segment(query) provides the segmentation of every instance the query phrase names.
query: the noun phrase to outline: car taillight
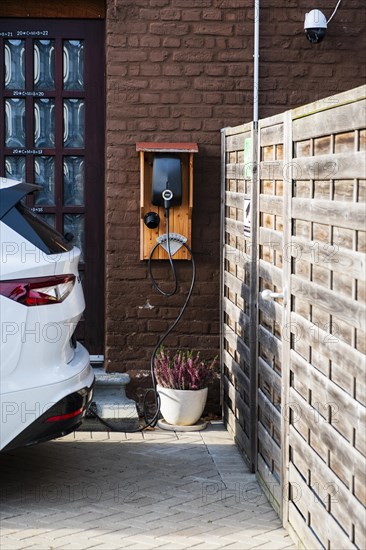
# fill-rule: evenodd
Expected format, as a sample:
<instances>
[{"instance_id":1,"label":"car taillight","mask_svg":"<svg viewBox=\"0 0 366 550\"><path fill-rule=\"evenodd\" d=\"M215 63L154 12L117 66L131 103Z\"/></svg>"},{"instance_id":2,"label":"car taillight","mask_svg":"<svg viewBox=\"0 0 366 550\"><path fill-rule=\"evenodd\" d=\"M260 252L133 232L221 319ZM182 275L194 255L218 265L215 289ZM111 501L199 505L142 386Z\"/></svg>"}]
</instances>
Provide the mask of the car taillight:
<instances>
[{"instance_id":1,"label":"car taillight","mask_svg":"<svg viewBox=\"0 0 366 550\"><path fill-rule=\"evenodd\" d=\"M45 420L46 423L57 422L67 420L71 418L75 417L79 415L83 412L83 408L80 408L73 412L57 415L50 417Z\"/></svg>"},{"instance_id":2,"label":"car taillight","mask_svg":"<svg viewBox=\"0 0 366 550\"><path fill-rule=\"evenodd\" d=\"M70 274L66 275L59 275L47 277L32 278L20 280L0 281L0 294L10 299L27 306L35 306L59 303L63 302L70 293L75 283L75 275Z\"/></svg>"}]
</instances>

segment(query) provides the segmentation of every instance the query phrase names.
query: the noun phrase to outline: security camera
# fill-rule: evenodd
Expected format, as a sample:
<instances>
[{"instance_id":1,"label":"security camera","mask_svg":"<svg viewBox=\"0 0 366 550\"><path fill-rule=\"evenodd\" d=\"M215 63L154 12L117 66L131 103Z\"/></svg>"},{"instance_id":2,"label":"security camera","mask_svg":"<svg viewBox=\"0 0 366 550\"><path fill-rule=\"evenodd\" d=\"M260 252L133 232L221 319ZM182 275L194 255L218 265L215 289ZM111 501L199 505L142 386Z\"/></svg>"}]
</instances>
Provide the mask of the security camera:
<instances>
[{"instance_id":1,"label":"security camera","mask_svg":"<svg viewBox=\"0 0 366 550\"><path fill-rule=\"evenodd\" d=\"M318 43L322 41L326 33L327 25L327 20L324 14L318 9L314 9L309 12L305 16L304 28L307 39L312 43Z\"/></svg>"}]
</instances>

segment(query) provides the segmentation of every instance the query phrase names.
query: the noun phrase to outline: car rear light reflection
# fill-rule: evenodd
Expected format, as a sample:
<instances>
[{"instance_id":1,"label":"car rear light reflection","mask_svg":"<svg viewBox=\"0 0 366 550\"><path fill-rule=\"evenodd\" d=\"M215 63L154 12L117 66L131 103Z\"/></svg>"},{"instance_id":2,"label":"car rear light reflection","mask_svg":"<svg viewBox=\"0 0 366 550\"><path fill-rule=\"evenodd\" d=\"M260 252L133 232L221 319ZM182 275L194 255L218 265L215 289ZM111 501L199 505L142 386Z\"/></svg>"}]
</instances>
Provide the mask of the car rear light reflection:
<instances>
[{"instance_id":1,"label":"car rear light reflection","mask_svg":"<svg viewBox=\"0 0 366 550\"><path fill-rule=\"evenodd\" d=\"M66 275L61 275L46 277L32 278L20 280L0 281L0 294L14 301L22 304L26 306L34 306L54 304L63 302L72 290L75 283L75 275L70 274Z\"/></svg>"}]
</instances>

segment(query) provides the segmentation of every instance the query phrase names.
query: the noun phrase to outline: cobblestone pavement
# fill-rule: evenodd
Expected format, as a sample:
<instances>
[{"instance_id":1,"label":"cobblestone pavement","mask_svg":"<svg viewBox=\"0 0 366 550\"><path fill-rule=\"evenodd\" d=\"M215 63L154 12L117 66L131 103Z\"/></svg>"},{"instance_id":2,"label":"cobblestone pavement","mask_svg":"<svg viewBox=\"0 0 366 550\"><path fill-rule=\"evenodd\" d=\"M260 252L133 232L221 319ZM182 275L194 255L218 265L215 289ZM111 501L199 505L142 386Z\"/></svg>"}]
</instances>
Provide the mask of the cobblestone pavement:
<instances>
[{"instance_id":1,"label":"cobblestone pavement","mask_svg":"<svg viewBox=\"0 0 366 550\"><path fill-rule=\"evenodd\" d=\"M121 548L140 549L164 548L169 549L289 549L295 547L269 503L261 492L253 474L249 472L236 447L220 422L209 425L203 432L177 433L157 430L136 434L97 432L77 432L59 440L0 455L1 485L1 550L22 549L98 549L112 550Z\"/></svg>"}]
</instances>

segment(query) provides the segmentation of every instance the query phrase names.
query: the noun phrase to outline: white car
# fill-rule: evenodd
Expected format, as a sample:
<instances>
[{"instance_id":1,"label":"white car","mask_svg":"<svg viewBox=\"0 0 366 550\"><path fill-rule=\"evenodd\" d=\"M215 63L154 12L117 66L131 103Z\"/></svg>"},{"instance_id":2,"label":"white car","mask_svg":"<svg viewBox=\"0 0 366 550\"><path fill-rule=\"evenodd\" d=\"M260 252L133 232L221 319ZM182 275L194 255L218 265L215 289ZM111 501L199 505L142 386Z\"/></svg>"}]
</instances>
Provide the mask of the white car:
<instances>
[{"instance_id":1,"label":"white car","mask_svg":"<svg viewBox=\"0 0 366 550\"><path fill-rule=\"evenodd\" d=\"M75 340L74 331L85 307L84 296L78 272L80 250L69 243L66 239L28 209L21 199L39 187L0 177L0 238L1 252L0 275L0 321L1 331L0 354L0 403L1 409L0 450L3 451L44 441L65 435L78 427L82 421L92 398L94 377L87 350Z\"/></svg>"}]
</instances>

